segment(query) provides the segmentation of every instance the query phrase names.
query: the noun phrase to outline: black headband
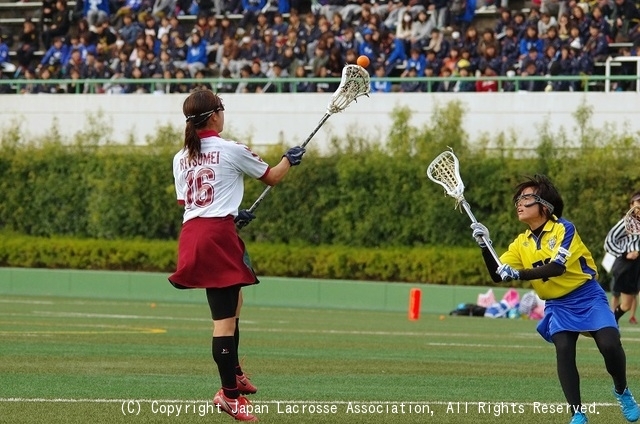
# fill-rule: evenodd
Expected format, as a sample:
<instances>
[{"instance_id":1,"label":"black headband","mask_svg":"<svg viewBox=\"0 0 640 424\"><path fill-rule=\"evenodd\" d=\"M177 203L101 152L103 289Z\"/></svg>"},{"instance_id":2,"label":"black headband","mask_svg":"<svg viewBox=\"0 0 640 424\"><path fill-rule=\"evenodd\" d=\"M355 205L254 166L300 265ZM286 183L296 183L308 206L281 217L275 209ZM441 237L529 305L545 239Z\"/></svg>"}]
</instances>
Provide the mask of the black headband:
<instances>
[{"instance_id":1,"label":"black headband","mask_svg":"<svg viewBox=\"0 0 640 424\"><path fill-rule=\"evenodd\" d=\"M198 114L190 115L186 115L186 121L187 123L191 121L195 120L196 117L200 117L203 119L199 119L198 122L194 122L194 125L198 125L205 122L212 114L216 112L216 108L212 110L208 111Z\"/></svg>"}]
</instances>

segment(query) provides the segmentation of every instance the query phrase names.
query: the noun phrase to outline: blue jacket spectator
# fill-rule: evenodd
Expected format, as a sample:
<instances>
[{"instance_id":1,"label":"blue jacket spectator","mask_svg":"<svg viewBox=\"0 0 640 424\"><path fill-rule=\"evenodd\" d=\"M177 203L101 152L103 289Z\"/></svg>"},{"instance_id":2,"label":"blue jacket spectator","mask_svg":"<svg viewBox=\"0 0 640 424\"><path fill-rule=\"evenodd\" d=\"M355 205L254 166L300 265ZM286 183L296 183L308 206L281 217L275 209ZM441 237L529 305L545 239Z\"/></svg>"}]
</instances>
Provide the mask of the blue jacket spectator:
<instances>
[{"instance_id":1,"label":"blue jacket spectator","mask_svg":"<svg viewBox=\"0 0 640 424\"><path fill-rule=\"evenodd\" d=\"M95 49L91 49L91 50L85 46L81 44L74 46L67 46L67 53L63 59L62 61L62 65L65 66L68 64L71 58L73 51L77 51L76 50L80 51L82 60L85 60L88 52L91 51L95 54Z\"/></svg>"},{"instance_id":2,"label":"blue jacket spectator","mask_svg":"<svg viewBox=\"0 0 640 424\"><path fill-rule=\"evenodd\" d=\"M383 80L375 79L375 78L371 80L371 92L375 93L376 92L391 92L392 86L391 82L387 80Z\"/></svg>"},{"instance_id":3,"label":"blue jacket spectator","mask_svg":"<svg viewBox=\"0 0 640 424\"><path fill-rule=\"evenodd\" d=\"M90 26L95 26L109 19L110 11L110 4L109 0L78 0L83 3L83 7L82 14L87 20Z\"/></svg>"},{"instance_id":4,"label":"blue jacket spectator","mask_svg":"<svg viewBox=\"0 0 640 424\"><path fill-rule=\"evenodd\" d=\"M194 32L191 36L191 44L187 51L186 61L185 65L189 71L191 78L195 77L198 71L202 70L207 67L208 59L207 46L206 41L202 40L199 32Z\"/></svg>"},{"instance_id":5,"label":"blue jacket spectator","mask_svg":"<svg viewBox=\"0 0 640 424\"><path fill-rule=\"evenodd\" d=\"M375 69L375 75L371 78L370 87L372 92L380 92L378 93L387 92L391 92L392 88L392 84L389 80L385 79L385 67L381 65L377 65Z\"/></svg>"},{"instance_id":6,"label":"blue jacket spectator","mask_svg":"<svg viewBox=\"0 0 640 424\"><path fill-rule=\"evenodd\" d=\"M143 27L135 20L134 20L132 15L128 14L123 16L123 26L117 31L126 44L131 46L135 45L136 40L143 32Z\"/></svg>"},{"instance_id":7,"label":"blue jacket spectator","mask_svg":"<svg viewBox=\"0 0 640 424\"><path fill-rule=\"evenodd\" d=\"M0 39L0 69L2 69L4 64L5 63L9 62L9 53L10 51L8 46L4 41L4 34Z\"/></svg>"},{"instance_id":8,"label":"blue jacket spectator","mask_svg":"<svg viewBox=\"0 0 640 424\"><path fill-rule=\"evenodd\" d=\"M242 0L242 6L244 11L247 12L252 12L256 14L260 13L260 12L264 7L267 3L267 0Z\"/></svg>"},{"instance_id":9,"label":"blue jacket spectator","mask_svg":"<svg viewBox=\"0 0 640 424\"><path fill-rule=\"evenodd\" d=\"M128 8L131 11L137 13L141 9L143 2L143 0L126 0L125 5L124 7Z\"/></svg>"},{"instance_id":10,"label":"blue jacket spectator","mask_svg":"<svg viewBox=\"0 0 640 424\"><path fill-rule=\"evenodd\" d=\"M390 46L391 50L385 62L386 68L386 75L390 75L392 73L396 66L401 65L406 59L405 42L401 39L397 38L393 32L388 32L388 40L391 42Z\"/></svg>"},{"instance_id":11,"label":"blue jacket spectator","mask_svg":"<svg viewBox=\"0 0 640 424\"><path fill-rule=\"evenodd\" d=\"M206 49L206 42L203 40L201 40L199 34L195 33L192 36L192 41L191 45L188 49L186 59L187 64L191 64L196 62L200 62L206 65L208 62L208 57Z\"/></svg>"},{"instance_id":12,"label":"blue jacket spectator","mask_svg":"<svg viewBox=\"0 0 640 424\"><path fill-rule=\"evenodd\" d=\"M363 42L358 45L358 55L364 55L369 58L371 63L375 63L377 60L377 50L374 46L372 39L372 35L373 33L371 29L366 28L361 32L364 38Z\"/></svg>"},{"instance_id":13,"label":"blue jacket spectator","mask_svg":"<svg viewBox=\"0 0 640 424\"><path fill-rule=\"evenodd\" d=\"M290 1L288 0L274 0L277 4L278 9L278 13L282 14L289 13L291 8L290 5ZM274 1L270 2L273 4Z\"/></svg>"},{"instance_id":14,"label":"blue jacket spectator","mask_svg":"<svg viewBox=\"0 0 640 424\"><path fill-rule=\"evenodd\" d=\"M475 0L467 0L465 9L464 13L454 18L454 19L462 29L466 29L470 25L474 18L476 9L477 1Z\"/></svg>"},{"instance_id":15,"label":"blue jacket spectator","mask_svg":"<svg viewBox=\"0 0 640 424\"><path fill-rule=\"evenodd\" d=\"M543 42L538 36L538 31L536 26L529 25L526 30L525 36L520 40L519 47L519 52L521 56L527 55L531 48L535 48L538 52L538 53L543 54Z\"/></svg>"},{"instance_id":16,"label":"blue jacket spectator","mask_svg":"<svg viewBox=\"0 0 640 424\"><path fill-rule=\"evenodd\" d=\"M424 75L424 72L427 66L426 60L424 54L422 54L418 48L412 48L410 54L409 58L407 59L406 66L407 69L415 68L418 75Z\"/></svg>"},{"instance_id":17,"label":"blue jacket spectator","mask_svg":"<svg viewBox=\"0 0 640 424\"><path fill-rule=\"evenodd\" d=\"M63 61L66 57L68 53L68 46L64 44L62 38L58 37L54 37L52 46L47 50L40 63L40 67L44 67L57 68L61 67Z\"/></svg>"}]
</instances>

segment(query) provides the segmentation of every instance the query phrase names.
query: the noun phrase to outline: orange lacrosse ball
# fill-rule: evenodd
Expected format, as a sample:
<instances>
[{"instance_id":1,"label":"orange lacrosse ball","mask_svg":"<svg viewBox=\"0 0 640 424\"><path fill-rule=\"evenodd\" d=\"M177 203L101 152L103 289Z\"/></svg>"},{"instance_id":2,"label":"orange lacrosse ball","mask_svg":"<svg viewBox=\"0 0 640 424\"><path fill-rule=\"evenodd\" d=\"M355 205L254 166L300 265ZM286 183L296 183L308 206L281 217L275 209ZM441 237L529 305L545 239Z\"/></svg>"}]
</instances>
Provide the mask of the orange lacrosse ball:
<instances>
[{"instance_id":1,"label":"orange lacrosse ball","mask_svg":"<svg viewBox=\"0 0 640 424\"><path fill-rule=\"evenodd\" d=\"M369 66L370 62L369 58L365 55L362 55L358 57L356 62L357 64L358 65L364 68L366 68Z\"/></svg>"}]
</instances>

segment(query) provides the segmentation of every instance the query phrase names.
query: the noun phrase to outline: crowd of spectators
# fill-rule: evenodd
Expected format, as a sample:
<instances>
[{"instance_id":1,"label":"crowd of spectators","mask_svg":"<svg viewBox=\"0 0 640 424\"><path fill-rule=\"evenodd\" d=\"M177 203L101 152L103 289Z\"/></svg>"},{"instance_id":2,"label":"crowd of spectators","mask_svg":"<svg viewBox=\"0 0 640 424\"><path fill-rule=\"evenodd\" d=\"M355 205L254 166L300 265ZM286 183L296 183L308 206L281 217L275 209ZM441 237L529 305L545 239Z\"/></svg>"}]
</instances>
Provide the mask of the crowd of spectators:
<instances>
[{"instance_id":1,"label":"crowd of spectators","mask_svg":"<svg viewBox=\"0 0 640 424\"><path fill-rule=\"evenodd\" d=\"M636 55L640 39L640 14L633 0L596 0L592 3L577 3L573 0L543 0L524 11L511 11L502 0L495 26L479 30L473 25L476 8L496 8L495 0L484 0L481 6L474 0L313 0L154 0L78 0L71 9L65 0L44 0L38 19L26 18L13 48L15 57L9 57L8 35L3 33L0 39L0 77L34 80L17 86L0 85L0 91L28 93L90 92L125 93L142 92L185 93L201 84L220 92L333 92L338 85L321 79L340 76L344 64L355 63L359 55L369 56L373 91L384 92L543 90L566 91L581 89L582 80L524 80L516 84L498 83L490 77L505 76L591 75L597 63L609 56L609 43L628 43L619 53L623 55ZM452 79L424 82L414 78L425 77L485 77L475 81ZM613 89L631 89L631 80L616 84ZM635 64L625 65L621 73L635 73ZM109 80L103 84L87 84L87 79ZM407 80L392 84L387 78L398 76ZM302 78L294 82L278 82L283 77ZM46 83L60 78L64 83ZM186 15L195 16L192 20L181 19ZM42 56L35 55L40 48L45 52Z\"/></svg>"}]
</instances>

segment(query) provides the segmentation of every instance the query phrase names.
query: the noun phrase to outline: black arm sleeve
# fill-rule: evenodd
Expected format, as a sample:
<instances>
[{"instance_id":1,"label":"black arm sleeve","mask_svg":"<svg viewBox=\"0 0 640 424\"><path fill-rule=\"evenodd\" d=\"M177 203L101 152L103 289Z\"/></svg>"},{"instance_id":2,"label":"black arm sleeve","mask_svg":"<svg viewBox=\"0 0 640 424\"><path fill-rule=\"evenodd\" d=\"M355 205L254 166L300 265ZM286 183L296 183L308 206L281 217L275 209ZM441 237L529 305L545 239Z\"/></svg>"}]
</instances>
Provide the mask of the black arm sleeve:
<instances>
[{"instance_id":1,"label":"black arm sleeve","mask_svg":"<svg viewBox=\"0 0 640 424\"><path fill-rule=\"evenodd\" d=\"M546 279L562 275L565 271L565 267L561 265L554 262L549 263L544 265L536 268L520 270L520 280L525 280Z\"/></svg>"},{"instance_id":2,"label":"black arm sleeve","mask_svg":"<svg viewBox=\"0 0 640 424\"><path fill-rule=\"evenodd\" d=\"M490 251L487 247L482 248L482 255L490 275L493 281L497 283L502 281L501 277L496 272L498 265Z\"/></svg>"},{"instance_id":3,"label":"black arm sleeve","mask_svg":"<svg viewBox=\"0 0 640 424\"><path fill-rule=\"evenodd\" d=\"M525 280L546 279L562 275L565 271L565 267L554 262L551 262L542 266L530 269L519 270L520 276L520 280ZM503 281L497 272L498 265L492 255L488 248L482 248L482 255L492 280L497 283Z\"/></svg>"}]
</instances>

